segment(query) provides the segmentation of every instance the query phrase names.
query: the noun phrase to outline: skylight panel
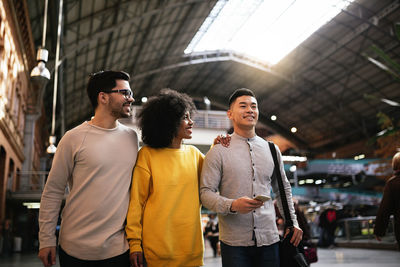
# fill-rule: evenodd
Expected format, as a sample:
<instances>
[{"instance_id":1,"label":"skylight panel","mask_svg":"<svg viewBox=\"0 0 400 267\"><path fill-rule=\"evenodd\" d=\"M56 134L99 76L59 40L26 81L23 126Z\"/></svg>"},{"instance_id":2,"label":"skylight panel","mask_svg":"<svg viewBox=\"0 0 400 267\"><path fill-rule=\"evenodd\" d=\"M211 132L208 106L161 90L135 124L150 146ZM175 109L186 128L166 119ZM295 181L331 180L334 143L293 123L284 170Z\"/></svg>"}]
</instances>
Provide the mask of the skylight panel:
<instances>
[{"instance_id":1,"label":"skylight panel","mask_svg":"<svg viewBox=\"0 0 400 267\"><path fill-rule=\"evenodd\" d=\"M214 7L185 51L186 54L194 52L198 52L218 50L232 50L271 64L276 64L289 53L318 29L337 15L341 10L346 8L353 0L281 0L277 1L267 0L219 0Z\"/></svg>"}]
</instances>

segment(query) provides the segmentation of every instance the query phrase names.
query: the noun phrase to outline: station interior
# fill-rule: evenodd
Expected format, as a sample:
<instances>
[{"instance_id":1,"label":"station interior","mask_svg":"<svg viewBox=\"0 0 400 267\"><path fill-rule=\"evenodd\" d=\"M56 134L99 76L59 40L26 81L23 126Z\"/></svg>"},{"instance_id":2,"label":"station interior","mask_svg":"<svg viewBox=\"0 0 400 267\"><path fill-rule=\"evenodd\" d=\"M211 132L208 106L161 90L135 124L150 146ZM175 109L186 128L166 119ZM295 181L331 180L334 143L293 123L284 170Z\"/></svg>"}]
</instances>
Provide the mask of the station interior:
<instances>
[{"instance_id":1,"label":"station interior","mask_svg":"<svg viewBox=\"0 0 400 267\"><path fill-rule=\"evenodd\" d=\"M91 119L94 113L86 93L89 74L104 70L122 70L130 75L130 85L134 94L131 117L119 120L140 134L136 116L146 101L165 87L190 95L195 104L193 137L184 142L195 146L206 155L217 136L231 134L233 130L231 121L227 118L228 98L235 89L248 88L254 92L258 102L259 118L255 133L266 140L274 142L282 152L286 175L292 186L292 193L309 224L312 240L317 244L320 237L319 216L327 209L336 209L338 224L335 233L335 248L319 247L319 261L312 266L397 266L400 258L394 232L394 217L390 221L386 234L380 242L375 239L373 229L386 182L393 176L392 156L400 150L400 1L384 0L283 0L277 1L251 0L0 0L0 266L41 266L36 256L38 248L38 219L40 200L58 143L67 131ZM12 232L12 253L7 257L3 252L3 236L6 228ZM222 266L220 260L210 257L204 266ZM203 225L208 222L211 211L202 207ZM205 239L208 254L211 249ZM375 255L376 259L369 259L367 255ZM370 260L376 265L366 265Z\"/></svg>"}]
</instances>

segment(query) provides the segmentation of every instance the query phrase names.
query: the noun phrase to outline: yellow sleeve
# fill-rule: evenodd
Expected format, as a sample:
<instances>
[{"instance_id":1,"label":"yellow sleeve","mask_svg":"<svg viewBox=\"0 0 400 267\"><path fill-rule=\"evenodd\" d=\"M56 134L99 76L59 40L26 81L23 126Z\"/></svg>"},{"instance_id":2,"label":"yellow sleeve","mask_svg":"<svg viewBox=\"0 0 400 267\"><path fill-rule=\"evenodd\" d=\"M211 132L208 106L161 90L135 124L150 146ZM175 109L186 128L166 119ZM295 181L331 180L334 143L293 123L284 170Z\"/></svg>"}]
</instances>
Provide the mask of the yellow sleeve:
<instances>
[{"instance_id":1,"label":"yellow sleeve","mask_svg":"<svg viewBox=\"0 0 400 267\"><path fill-rule=\"evenodd\" d=\"M205 156L200 152L199 151L200 156L199 154L198 169L198 174L199 180L200 180L202 168Z\"/></svg>"},{"instance_id":2,"label":"yellow sleeve","mask_svg":"<svg viewBox=\"0 0 400 267\"><path fill-rule=\"evenodd\" d=\"M143 213L145 205L149 195L150 190L151 176L148 168L140 166L139 164L143 163L140 158L139 158L133 173L133 175L130 196L130 201L127 216L126 233L130 248L130 253L135 252L142 252L142 229Z\"/></svg>"}]
</instances>

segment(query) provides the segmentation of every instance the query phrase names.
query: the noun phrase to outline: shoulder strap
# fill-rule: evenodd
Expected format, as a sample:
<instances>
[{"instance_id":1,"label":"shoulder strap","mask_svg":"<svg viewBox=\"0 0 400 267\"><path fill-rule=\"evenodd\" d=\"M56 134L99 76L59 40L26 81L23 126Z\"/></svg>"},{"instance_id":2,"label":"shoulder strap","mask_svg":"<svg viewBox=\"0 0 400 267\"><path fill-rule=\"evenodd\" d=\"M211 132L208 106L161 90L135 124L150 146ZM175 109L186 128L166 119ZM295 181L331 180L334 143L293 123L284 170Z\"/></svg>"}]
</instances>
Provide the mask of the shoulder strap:
<instances>
[{"instance_id":1,"label":"shoulder strap","mask_svg":"<svg viewBox=\"0 0 400 267\"><path fill-rule=\"evenodd\" d=\"M275 146L272 142L268 141L268 142L274 162L274 169L273 174L277 180L279 189L282 206L284 212L285 222L285 228L293 226L293 222L290 215L288 204L286 196L286 193L283 186L282 177L280 170L280 166L277 159L277 153L275 147Z\"/></svg>"}]
</instances>

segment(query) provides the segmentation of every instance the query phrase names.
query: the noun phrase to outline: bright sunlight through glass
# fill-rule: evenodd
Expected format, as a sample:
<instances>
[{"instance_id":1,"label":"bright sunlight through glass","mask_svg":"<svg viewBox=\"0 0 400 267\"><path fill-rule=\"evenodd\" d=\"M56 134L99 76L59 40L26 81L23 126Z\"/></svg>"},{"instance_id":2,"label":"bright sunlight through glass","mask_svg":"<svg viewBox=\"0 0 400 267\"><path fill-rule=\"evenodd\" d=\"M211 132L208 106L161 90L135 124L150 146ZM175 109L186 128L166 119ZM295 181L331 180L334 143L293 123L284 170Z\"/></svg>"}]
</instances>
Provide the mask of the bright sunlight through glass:
<instances>
[{"instance_id":1,"label":"bright sunlight through glass","mask_svg":"<svg viewBox=\"0 0 400 267\"><path fill-rule=\"evenodd\" d=\"M277 1L247 0L219 0L214 7L185 51L186 54L196 52L219 50L232 50L238 53L242 53L258 59L270 64L276 64L318 29L337 15L341 10L346 8L353 0L281 0Z\"/></svg>"}]
</instances>

